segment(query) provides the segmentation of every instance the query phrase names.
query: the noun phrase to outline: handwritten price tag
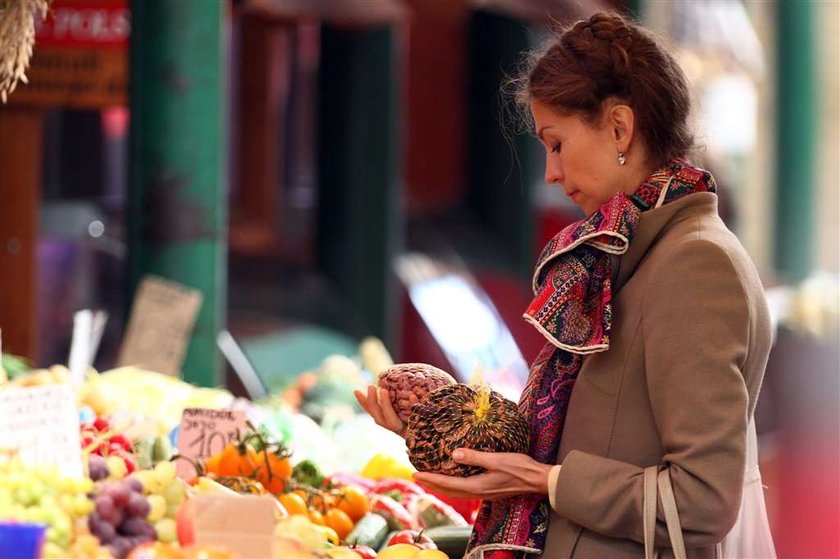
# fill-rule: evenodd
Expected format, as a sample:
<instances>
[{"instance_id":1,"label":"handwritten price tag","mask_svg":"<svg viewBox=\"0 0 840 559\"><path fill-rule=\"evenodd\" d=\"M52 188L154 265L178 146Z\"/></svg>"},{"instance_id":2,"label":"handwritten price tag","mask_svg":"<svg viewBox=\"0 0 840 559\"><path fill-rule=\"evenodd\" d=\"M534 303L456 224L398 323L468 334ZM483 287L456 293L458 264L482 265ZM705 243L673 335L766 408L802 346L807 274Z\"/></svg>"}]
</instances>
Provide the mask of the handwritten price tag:
<instances>
[{"instance_id":1,"label":"handwritten price tag","mask_svg":"<svg viewBox=\"0 0 840 559\"><path fill-rule=\"evenodd\" d=\"M192 408L186 408L183 413L178 433L178 454L194 461L207 458L222 451L229 444L236 442L246 427L246 421L244 413L240 410ZM196 476L195 469L188 460L178 460L176 469L178 476L187 481Z\"/></svg>"},{"instance_id":2,"label":"handwritten price tag","mask_svg":"<svg viewBox=\"0 0 840 559\"><path fill-rule=\"evenodd\" d=\"M0 449L16 451L25 463L34 465L54 463L62 474L71 477L82 477L82 468L77 401L72 386L68 384L54 385L0 390Z\"/></svg>"}]
</instances>

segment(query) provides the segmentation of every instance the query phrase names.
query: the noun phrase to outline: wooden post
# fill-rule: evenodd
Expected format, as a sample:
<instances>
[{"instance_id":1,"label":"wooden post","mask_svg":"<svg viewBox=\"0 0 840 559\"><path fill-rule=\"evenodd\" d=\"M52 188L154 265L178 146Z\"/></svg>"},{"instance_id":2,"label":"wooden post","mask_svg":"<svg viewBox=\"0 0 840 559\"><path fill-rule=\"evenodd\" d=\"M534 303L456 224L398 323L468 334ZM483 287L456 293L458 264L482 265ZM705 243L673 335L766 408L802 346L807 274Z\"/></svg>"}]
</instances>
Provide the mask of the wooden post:
<instances>
[{"instance_id":1,"label":"wooden post","mask_svg":"<svg viewBox=\"0 0 840 559\"><path fill-rule=\"evenodd\" d=\"M4 109L0 110L0 325L3 329L4 343L7 352L35 359L37 348L37 246L43 147L43 112L38 109Z\"/></svg>"}]
</instances>

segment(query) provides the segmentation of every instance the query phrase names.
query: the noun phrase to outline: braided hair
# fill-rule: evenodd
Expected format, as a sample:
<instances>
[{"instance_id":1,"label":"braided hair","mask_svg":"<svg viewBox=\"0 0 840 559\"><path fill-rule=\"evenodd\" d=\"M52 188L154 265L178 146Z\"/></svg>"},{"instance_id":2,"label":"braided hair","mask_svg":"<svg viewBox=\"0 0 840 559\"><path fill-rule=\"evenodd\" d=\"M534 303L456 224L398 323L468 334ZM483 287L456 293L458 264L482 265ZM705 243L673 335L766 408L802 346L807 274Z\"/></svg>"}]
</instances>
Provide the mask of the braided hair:
<instances>
[{"instance_id":1,"label":"braided hair","mask_svg":"<svg viewBox=\"0 0 840 559\"><path fill-rule=\"evenodd\" d=\"M525 106L531 100L537 100L562 114L579 114L591 124L600 119L605 100L616 99L629 105L635 113L637 128L648 150L652 163L661 164L674 157L685 155L694 143L689 128L690 100L686 77L674 58L659 44L652 34L636 24L615 13L598 13L587 20L583 20L560 32L544 52L534 57L519 80L517 100Z\"/></svg>"}]
</instances>

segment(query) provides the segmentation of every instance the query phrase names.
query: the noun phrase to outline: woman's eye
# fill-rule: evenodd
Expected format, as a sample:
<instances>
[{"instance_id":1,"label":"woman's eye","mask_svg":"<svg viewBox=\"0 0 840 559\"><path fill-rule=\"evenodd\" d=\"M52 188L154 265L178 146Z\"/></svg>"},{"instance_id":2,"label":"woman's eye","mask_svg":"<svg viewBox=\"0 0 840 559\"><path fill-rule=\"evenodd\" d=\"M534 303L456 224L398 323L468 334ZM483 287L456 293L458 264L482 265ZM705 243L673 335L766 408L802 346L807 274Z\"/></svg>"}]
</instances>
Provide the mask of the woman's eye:
<instances>
[{"instance_id":1,"label":"woman's eye","mask_svg":"<svg viewBox=\"0 0 840 559\"><path fill-rule=\"evenodd\" d=\"M558 142L552 146L551 151L553 153L560 153L562 145L562 143Z\"/></svg>"}]
</instances>

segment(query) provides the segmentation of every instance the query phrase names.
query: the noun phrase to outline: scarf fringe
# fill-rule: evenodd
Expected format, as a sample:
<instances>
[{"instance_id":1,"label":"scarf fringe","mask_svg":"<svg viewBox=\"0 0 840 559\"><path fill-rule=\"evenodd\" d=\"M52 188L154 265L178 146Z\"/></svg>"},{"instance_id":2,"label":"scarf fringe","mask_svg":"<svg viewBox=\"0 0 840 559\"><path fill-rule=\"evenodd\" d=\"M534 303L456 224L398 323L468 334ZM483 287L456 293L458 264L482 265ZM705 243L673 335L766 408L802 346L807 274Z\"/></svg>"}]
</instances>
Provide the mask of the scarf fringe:
<instances>
[{"instance_id":1,"label":"scarf fringe","mask_svg":"<svg viewBox=\"0 0 840 559\"><path fill-rule=\"evenodd\" d=\"M626 236L620 233L609 231L597 231L589 234L584 235L577 239L572 243L562 248L544 259L536 268L532 278L532 289L535 295L539 293L540 275L542 270L560 256L571 251L584 243L591 245L606 253L617 255L622 255L628 250L630 241ZM621 247L598 241L590 241L593 239L604 236L611 237L618 239L622 243Z\"/></svg>"},{"instance_id":2,"label":"scarf fringe","mask_svg":"<svg viewBox=\"0 0 840 559\"><path fill-rule=\"evenodd\" d=\"M485 552L492 551L517 551L525 553L538 555L542 553L542 551L536 548L525 546L506 544L486 544L475 547L466 554L463 559L483 559Z\"/></svg>"},{"instance_id":3,"label":"scarf fringe","mask_svg":"<svg viewBox=\"0 0 840 559\"><path fill-rule=\"evenodd\" d=\"M523 315L524 320L530 324L553 345L558 348L575 354L586 355L605 351L609 349L609 343L598 344L587 346L573 346L562 343L547 330L535 319L527 313Z\"/></svg>"}]
</instances>

